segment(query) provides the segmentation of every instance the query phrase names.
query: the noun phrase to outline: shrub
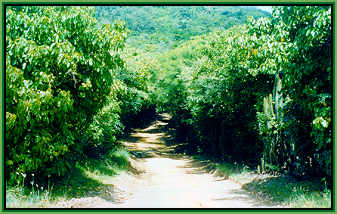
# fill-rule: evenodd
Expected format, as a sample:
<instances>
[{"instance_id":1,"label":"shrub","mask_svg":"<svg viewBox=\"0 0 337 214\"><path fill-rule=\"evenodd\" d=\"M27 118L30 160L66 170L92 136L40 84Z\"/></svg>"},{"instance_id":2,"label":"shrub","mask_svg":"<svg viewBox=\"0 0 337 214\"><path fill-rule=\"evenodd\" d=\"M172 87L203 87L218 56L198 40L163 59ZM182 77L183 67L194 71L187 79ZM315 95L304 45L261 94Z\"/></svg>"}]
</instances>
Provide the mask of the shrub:
<instances>
[{"instance_id":1,"label":"shrub","mask_svg":"<svg viewBox=\"0 0 337 214\"><path fill-rule=\"evenodd\" d=\"M92 129L88 129L96 114L106 103L114 79L113 74L114 70L125 65L118 52L123 46L126 34L124 26L117 22L113 27L106 25L98 27L97 22L93 17L94 9L85 7L43 7L32 6L28 7L16 7L6 8L6 152L6 174L13 182L17 176L15 172L27 174L32 173L38 173L42 175L64 175L81 152L84 141L81 136L87 136Z\"/></svg>"}]
</instances>

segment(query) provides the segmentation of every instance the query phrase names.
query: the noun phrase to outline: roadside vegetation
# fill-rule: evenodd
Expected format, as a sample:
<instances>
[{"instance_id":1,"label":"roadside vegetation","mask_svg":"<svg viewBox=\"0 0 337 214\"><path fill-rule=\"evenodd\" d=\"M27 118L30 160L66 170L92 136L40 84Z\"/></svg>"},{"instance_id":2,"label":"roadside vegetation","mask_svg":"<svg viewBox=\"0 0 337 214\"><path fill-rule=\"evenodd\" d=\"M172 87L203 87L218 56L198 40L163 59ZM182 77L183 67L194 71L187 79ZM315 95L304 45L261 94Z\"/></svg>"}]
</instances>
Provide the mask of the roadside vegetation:
<instances>
[{"instance_id":1,"label":"roadside vegetation","mask_svg":"<svg viewBox=\"0 0 337 214\"><path fill-rule=\"evenodd\" d=\"M279 174L273 174L267 173L263 174L246 166L239 166L235 164L224 163L220 163L215 166L218 174L236 182L242 185L243 189L247 190L251 194L257 199L272 205L279 205L280 207L297 208L326 208L331 207L331 190L324 186L322 187L320 179L316 178L309 180L298 180L293 177Z\"/></svg>"},{"instance_id":2,"label":"roadside vegetation","mask_svg":"<svg viewBox=\"0 0 337 214\"><path fill-rule=\"evenodd\" d=\"M224 31L214 32L187 42L165 54L158 60L161 64L159 72L163 77L158 79L158 102L164 110L169 112L173 118L172 122L177 129L177 136L190 144L189 150L212 155L224 161L241 163L256 168L261 172L278 172L300 178L320 177L323 185L332 186L331 150L332 146L332 137L331 108L332 104L331 19L331 8L323 6L317 7L275 7L271 18L248 19L245 25L234 27Z\"/></svg>"}]
</instances>

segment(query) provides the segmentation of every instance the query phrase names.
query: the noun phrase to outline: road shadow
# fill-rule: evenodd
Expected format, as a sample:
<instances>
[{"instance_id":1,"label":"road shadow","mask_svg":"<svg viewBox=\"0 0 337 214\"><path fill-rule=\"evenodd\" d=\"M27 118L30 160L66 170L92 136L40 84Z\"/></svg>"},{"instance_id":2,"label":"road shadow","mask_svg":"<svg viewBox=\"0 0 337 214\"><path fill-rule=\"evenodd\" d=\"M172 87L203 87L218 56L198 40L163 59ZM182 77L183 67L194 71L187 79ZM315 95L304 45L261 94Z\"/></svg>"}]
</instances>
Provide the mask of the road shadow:
<instances>
[{"instance_id":1,"label":"road shadow","mask_svg":"<svg viewBox=\"0 0 337 214\"><path fill-rule=\"evenodd\" d=\"M196 159L192 157L189 157L186 164L182 166L179 167L181 168L185 168L187 173L190 174L212 174L216 172L216 168L214 164L209 160L204 160Z\"/></svg>"},{"instance_id":2,"label":"road shadow","mask_svg":"<svg viewBox=\"0 0 337 214\"><path fill-rule=\"evenodd\" d=\"M290 176L282 175L280 176L271 176L263 178L255 178L250 182L242 185L242 188L251 194L257 199L262 200L266 203L277 204L277 205L288 202L294 195L294 189L300 190L306 192L315 192L318 194L322 192L320 180L319 178L311 178L311 180L299 180Z\"/></svg>"},{"instance_id":3,"label":"road shadow","mask_svg":"<svg viewBox=\"0 0 337 214\"><path fill-rule=\"evenodd\" d=\"M231 190L224 195L225 196L221 196L211 199L214 201L243 201L249 204L250 206L255 207L273 208L277 205L276 204L270 201L266 200L255 200L257 199L250 194L250 193L243 189L233 189L235 190ZM240 207L243 208L245 207Z\"/></svg>"},{"instance_id":4,"label":"road shadow","mask_svg":"<svg viewBox=\"0 0 337 214\"><path fill-rule=\"evenodd\" d=\"M136 158L164 157L176 159L182 158L184 149L183 149L186 145L186 143L178 142L175 138L175 129L168 126L170 119L170 115L163 113L165 114L157 114L153 117L151 121L148 121L146 127L136 127L131 129L130 133L119 141L127 147L131 154Z\"/></svg>"},{"instance_id":5,"label":"road shadow","mask_svg":"<svg viewBox=\"0 0 337 214\"><path fill-rule=\"evenodd\" d=\"M170 115L163 113L165 114L157 114L151 119L153 120L147 122L147 126L141 128L137 127L132 129L128 136L124 137L120 142L124 142L124 143L134 158L144 158L159 157L177 159L187 159L187 164L184 168L190 168L189 173L199 174L206 173L212 173L215 171L215 167L211 164L211 160L202 157L194 158L191 152L189 153L190 148L188 143L181 140L176 137L176 129L170 125ZM148 147L140 145L145 144L149 145Z\"/></svg>"},{"instance_id":6,"label":"road shadow","mask_svg":"<svg viewBox=\"0 0 337 214\"><path fill-rule=\"evenodd\" d=\"M53 195L54 198L60 196L68 200L75 198L98 197L102 198L107 201L114 203L120 203L124 195L122 191L117 188L112 184L105 184L95 179L88 177L83 170L78 168L74 168L71 173L59 181L54 182L51 186L50 191Z\"/></svg>"}]
</instances>

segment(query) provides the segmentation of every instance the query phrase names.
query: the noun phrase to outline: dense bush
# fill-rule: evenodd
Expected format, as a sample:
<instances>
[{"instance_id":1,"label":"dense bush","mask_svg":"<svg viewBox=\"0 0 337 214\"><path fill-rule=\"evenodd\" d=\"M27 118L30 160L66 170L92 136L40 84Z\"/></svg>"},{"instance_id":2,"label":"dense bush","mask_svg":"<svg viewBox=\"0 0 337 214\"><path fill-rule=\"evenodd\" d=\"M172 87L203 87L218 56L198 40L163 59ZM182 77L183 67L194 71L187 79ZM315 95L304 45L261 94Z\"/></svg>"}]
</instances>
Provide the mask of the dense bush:
<instances>
[{"instance_id":1,"label":"dense bush","mask_svg":"<svg viewBox=\"0 0 337 214\"><path fill-rule=\"evenodd\" d=\"M6 175L13 181L19 174L38 173L42 175L62 175L71 167L71 163L81 154L91 136L95 139L100 137L97 131L98 112L103 115L106 110L101 108L107 104L114 80L113 73L117 68L124 67L124 63L119 54L119 50L122 49L126 35L124 26L118 23L113 26L103 25L98 29L96 18L93 18L94 9L85 7L19 7L6 9ZM113 112L119 111L117 107L112 104L111 108ZM119 121L115 115L114 121Z\"/></svg>"},{"instance_id":2,"label":"dense bush","mask_svg":"<svg viewBox=\"0 0 337 214\"><path fill-rule=\"evenodd\" d=\"M138 118L145 112L149 110L154 111L153 105L153 101L152 97L155 92L151 88L151 84L150 80L152 71L152 68L150 58L146 54L128 46L123 56L127 64L127 68L116 72L116 76L120 81L120 87L116 94L117 98L120 102L121 114L121 121L128 127L136 126L140 119L145 119L143 118Z\"/></svg>"},{"instance_id":3,"label":"dense bush","mask_svg":"<svg viewBox=\"0 0 337 214\"><path fill-rule=\"evenodd\" d=\"M171 112L178 128L178 132L185 133L189 133L187 137L192 144L195 150L214 153L225 159L236 160L245 160L249 159L253 163L261 150L262 145L256 143L257 134L255 105L257 97L267 94L272 87L272 80L266 72L257 75L256 68L256 64L250 62L251 59L246 58L248 53L257 58L254 54L259 46L264 43L257 38L250 37L243 27L236 27L224 32L213 33L203 38L199 38L199 44L204 44L196 47L189 43L175 51L185 53L188 49L190 54L181 54L184 62L172 70L171 77L168 74L165 87L168 91L166 109ZM252 45L254 38L257 43ZM195 56L188 60L190 55Z\"/></svg>"},{"instance_id":4,"label":"dense bush","mask_svg":"<svg viewBox=\"0 0 337 214\"><path fill-rule=\"evenodd\" d=\"M166 98L160 100L166 110L171 113L178 129L182 128L186 138L199 152L209 152L228 160L243 161L247 164L255 165L262 164L262 171L280 171L298 176L309 175L331 178L331 104L332 77L331 68L331 8L314 6L293 6L289 7L274 7L273 18L248 19L245 26L234 27L226 31L211 34L205 39L207 46L189 54L195 56L192 60L188 60L188 55L182 56L181 62L174 68L170 65L162 63L168 70L165 80L157 83L166 94ZM175 53L188 49L186 47L177 47ZM169 62L174 63L174 56ZM169 53L163 56L169 58Z\"/></svg>"},{"instance_id":5,"label":"dense bush","mask_svg":"<svg viewBox=\"0 0 337 214\"><path fill-rule=\"evenodd\" d=\"M332 89L331 54L332 50L331 29L331 8L326 6L309 7L299 6L297 7L284 7L276 8L273 13L273 22L268 27L273 30L274 39L284 44L279 49L281 59L277 63L279 76L275 79L279 82L269 100L270 104L264 107L275 105L268 111L260 114L265 120L261 120L262 127L268 127L261 130L269 155L264 155L264 161L279 168L283 168L296 176L311 175L317 175L331 177L331 145L332 136L331 111L332 101L331 97Z\"/></svg>"}]
</instances>

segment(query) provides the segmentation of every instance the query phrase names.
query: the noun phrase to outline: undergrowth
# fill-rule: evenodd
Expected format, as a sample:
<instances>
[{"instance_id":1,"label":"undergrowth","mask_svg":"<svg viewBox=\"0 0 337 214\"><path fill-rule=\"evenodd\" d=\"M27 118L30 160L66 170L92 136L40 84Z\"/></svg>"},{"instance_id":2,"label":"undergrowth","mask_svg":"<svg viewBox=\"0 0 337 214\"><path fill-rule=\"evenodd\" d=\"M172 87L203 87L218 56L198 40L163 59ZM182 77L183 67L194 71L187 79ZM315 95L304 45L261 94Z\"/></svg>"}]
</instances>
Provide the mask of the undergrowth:
<instances>
[{"instance_id":1,"label":"undergrowth","mask_svg":"<svg viewBox=\"0 0 337 214\"><path fill-rule=\"evenodd\" d=\"M6 185L6 208L36 208L51 207L59 201L74 198L78 198L96 195L103 191L113 188L111 184L107 184L103 181L116 175L120 172L126 169L129 165L129 154L124 148L119 148L114 151L109 152L104 158L103 160L87 160L85 163L77 164L69 174L60 180L54 181L51 177L45 185L40 185L32 183L23 185L23 182L13 186Z\"/></svg>"},{"instance_id":2,"label":"undergrowth","mask_svg":"<svg viewBox=\"0 0 337 214\"><path fill-rule=\"evenodd\" d=\"M217 173L236 182L241 184L242 188L246 190L255 197L273 205L281 205L282 207L299 208L331 208L331 190L325 187L322 188L322 185L319 179L303 180L297 180L289 176L263 174L259 174L254 170L250 169L246 166L236 164L224 163L216 164Z\"/></svg>"}]
</instances>

